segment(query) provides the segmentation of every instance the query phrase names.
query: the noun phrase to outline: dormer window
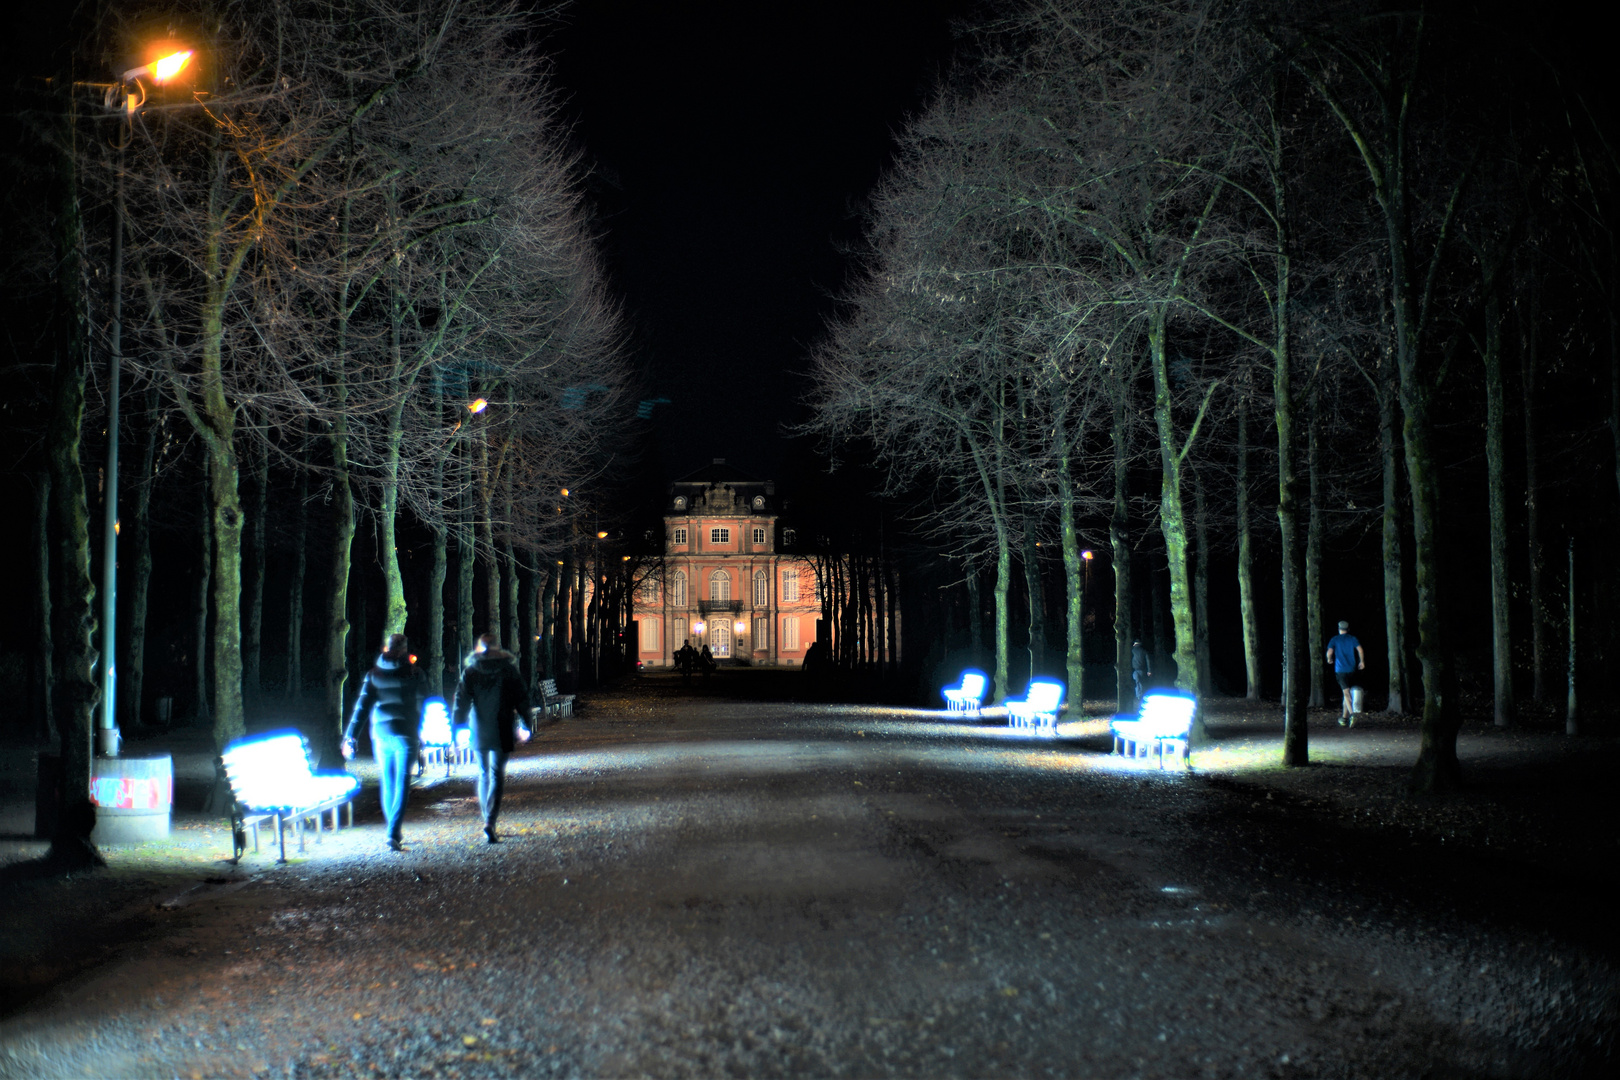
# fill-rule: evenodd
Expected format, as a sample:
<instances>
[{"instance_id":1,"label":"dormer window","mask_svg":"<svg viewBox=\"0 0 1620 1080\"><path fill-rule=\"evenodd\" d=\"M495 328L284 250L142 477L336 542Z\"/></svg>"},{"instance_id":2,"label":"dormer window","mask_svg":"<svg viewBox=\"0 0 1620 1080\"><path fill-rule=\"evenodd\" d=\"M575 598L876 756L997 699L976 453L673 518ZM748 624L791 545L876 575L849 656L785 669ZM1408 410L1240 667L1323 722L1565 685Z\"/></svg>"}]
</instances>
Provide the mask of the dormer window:
<instances>
[{"instance_id":1,"label":"dormer window","mask_svg":"<svg viewBox=\"0 0 1620 1080\"><path fill-rule=\"evenodd\" d=\"M796 531L790 528L782 530L781 540L784 545L791 546L796 543Z\"/></svg>"},{"instance_id":2,"label":"dormer window","mask_svg":"<svg viewBox=\"0 0 1620 1080\"><path fill-rule=\"evenodd\" d=\"M674 508L677 510L685 510L687 506L687 499L683 496L677 496L674 501Z\"/></svg>"},{"instance_id":3,"label":"dormer window","mask_svg":"<svg viewBox=\"0 0 1620 1080\"><path fill-rule=\"evenodd\" d=\"M752 502L752 505L755 510L763 510L765 505L765 500L763 496L755 496Z\"/></svg>"}]
</instances>

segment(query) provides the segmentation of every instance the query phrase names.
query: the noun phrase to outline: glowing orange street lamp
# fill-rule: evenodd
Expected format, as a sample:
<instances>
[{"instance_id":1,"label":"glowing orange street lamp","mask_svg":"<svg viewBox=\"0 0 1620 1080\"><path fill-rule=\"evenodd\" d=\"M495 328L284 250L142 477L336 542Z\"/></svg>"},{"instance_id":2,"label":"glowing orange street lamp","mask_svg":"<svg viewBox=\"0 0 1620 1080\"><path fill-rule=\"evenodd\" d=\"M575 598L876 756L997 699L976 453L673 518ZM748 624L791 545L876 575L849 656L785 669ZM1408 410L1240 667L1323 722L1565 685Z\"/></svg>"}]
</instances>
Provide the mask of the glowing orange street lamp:
<instances>
[{"instance_id":1,"label":"glowing orange street lamp","mask_svg":"<svg viewBox=\"0 0 1620 1080\"><path fill-rule=\"evenodd\" d=\"M487 400L482 398L478 398L466 405L470 413L477 414L482 412L487 408L488 404Z\"/></svg>"}]
</instances>

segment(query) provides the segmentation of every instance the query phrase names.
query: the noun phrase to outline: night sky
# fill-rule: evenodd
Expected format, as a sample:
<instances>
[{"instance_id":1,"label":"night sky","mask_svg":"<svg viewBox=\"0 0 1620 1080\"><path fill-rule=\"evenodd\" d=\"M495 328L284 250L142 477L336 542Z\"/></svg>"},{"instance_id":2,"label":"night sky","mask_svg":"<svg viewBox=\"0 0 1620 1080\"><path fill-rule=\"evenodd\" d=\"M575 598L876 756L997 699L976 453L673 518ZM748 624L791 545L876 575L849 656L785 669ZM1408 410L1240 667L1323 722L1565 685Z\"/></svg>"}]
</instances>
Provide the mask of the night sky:
<instances>
[{"instance_id":1,"label":"night sky","mask_svg":"<svg viewBox=\"0 0 1620 1080\"><path fill-rule=\"evenodd\" d=\"M544 40L577 141L596 170L591 187L601 218L612 278L634 331L634 358L646 377L649 395L673 402L655 412L654 449L665 477L679 476L719 457L760 476L776 476L784 461L783 424L799 418L800 374L852 264L846 250L859 236L858 208L890 160L892 137L927 98L953 49L952 20L970 10L965 3L820 3L799 8L611 2L578 4Z\"/></svg>"}]
</instances>

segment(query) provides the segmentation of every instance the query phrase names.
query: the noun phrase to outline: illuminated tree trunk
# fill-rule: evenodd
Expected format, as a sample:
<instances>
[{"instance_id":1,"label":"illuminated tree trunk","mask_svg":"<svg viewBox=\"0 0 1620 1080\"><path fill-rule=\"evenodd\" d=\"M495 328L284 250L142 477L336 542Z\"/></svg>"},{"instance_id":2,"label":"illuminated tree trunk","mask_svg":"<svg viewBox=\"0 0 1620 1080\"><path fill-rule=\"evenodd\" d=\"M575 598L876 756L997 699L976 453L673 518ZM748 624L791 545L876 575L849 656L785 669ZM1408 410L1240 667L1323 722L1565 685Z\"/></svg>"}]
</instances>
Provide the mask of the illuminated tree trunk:
<instances>
[{"instance_id":1,"label":"illuminated tree trunk","mask_svg":"<svg viewBox=\"0 0 1620 1080\"><path fill-rule=\"evenodd\" d=\"M1069 699L1074 717L1082 719L1086 690L1084 679L1084 609L1085 561L1081 553L1075 519L1075 499L1071 469L1069 439L1062 415L1057 418L1055 429L1058 458L1059 505L1061 544L1064 572L1067 622L1066 629L1067 638L1065 659Z\"/></svg>"},{"instance_id":2,"label":"illuminated tree trunk","mask_svg":"<svg viewBox=\"0 0 1620 1080\"><path fill-rule=\"evenodd\" d=\"M1114 587L1114 619L1116 686L1116 712L1135 712L1135 697L1131 674L1132 623L1131 552L1129 538L1129 475L1128 386L1122 383L1116 386L1111 435L1114 468L1113 503L1110 519L1110 542Z\"/></svg>"},{"instance_id":3,"label":"illuminated tree trunk","mask_svg":"<svg viewBox=\"0 0 1620 1080\"><path fill-rule=\"evenodd\" d=\"M304 594L307 571L308 473L300 468L295 488L293 547L294 563L292 577L289 584L288 621L285 696L290 700L300 700L303 690L302 657L303 648L302 637L305 606Z\"/></svg>"},{"instance_id":4,"label":"illuminated tree trunk","mask_svg":"<svg viewBox=\"0 0 1620 1080\"><path fill-rule=\"evenodd\" d=\"M1324 681L1325 665L1322 659L1325 649L1321 594L1321 575L1323 532L1317 408L1313 400L1308 421L1307 458L1309 485L1309 505L1305 563L1306 585L1306 635L1308 640L1310 681L1309 707L1320 708L1326 705Z\"/></svg>"},{"instance_id":5,"label":"illuminated tree trunk","mask_svg":"<svg viewBox=\"0 0 1620 1080\"><path fill-rule=\"evenodd\" d=\"M1197 663L1193 629L1191 584L1187 566L1188 541L1182 493L1181 472L1186 452L1196 435L1196 426L1184 444L1176 432L1165 339L1165 312L1161 307L1156 312L1148 333L1148 339L1155 394L1154 413L1160 447L1161 491L1159 514L1169 567L1170 583L1170 604L1175 644L1173 658L1177 667L1176 686L1181 690L1197 694Z\"/></svg>"},{"instance_id":6,"label":"illuminated tree trunk","mask_svg":"<svg viewBox=\"0 0 1620 1080\"><path fill-rule=\"evenodd\" d=\"M1044 670L1046 647L1044 600L1038 554L1034 534L1035 522L1027 517L1023 523L1022 560L1027 594L1029 627L1028 632L1029 672L1031 679Z\"/></svg>"},{"instance_id":7,"label":"illuminated tree trunk","mask_svg":"<svg viewBox=\"0 0 1620 1080\"><path fill-rule=\"evenodd\" d=\"M1238 574L1247 700L1259 701L1261 694L1258 615L1254 595L1254 558L1249 501L1248 472L1249 462L1247 401L1240 399L1238 406L1237 486L1236 495Z\"/></svg>"},{"instance_id":8,"label":"illuminated tree trunk","mask_svg":"<svg viewBox=\"0 0 1620 1080\"><path fill-rule=\"evenodd\" d=\"M1399 714L1405 712L1411 683L1407 660L1409 650L1404 592L1404 564L1402 548L1403 472L1401 432L1397 422L1398 383L1387 369L1378 389L1380 420L1380 442L1383 470L1382 557L1383 601L1388 669L1388 713Z\"/></svg>"},{"instance_id":9,"label":"illuminated tree trunk","mask_svg":"<svg viewBox=\"0 0 1620 1080\"><path fill-rule=\"evenodd\" d=\"M209 660L209 596L214 559L212 519L205 505L204 512L198 523L198 532L200 541L199 566L193 609L195 639L194 676L194 723L200 726L210 721L210 686L208 676Z\"/></svg>"},{"instance_id":10,"label":"illuminated tree trunk","mask_svg":"<svg viewBox=\"0 0 1620 1080\"><path fill-rule=\"evenodd\" d=\"M1208 597L1209 585L1209 536L1203 487L1199 476L1195 473L1193 477L1196 521L1195 602L1195 640L1198 695L1202 698L1211 695L1214 691L1210 654Z\"/></svg>"},{"instance_id":11,"label":"illuminated tree trunk","mask_svg":"<svg viewBox=\"0 0 1620 1080\"><path fill-rule=\"evenodd\" d=\"M1484 307L1484 358L1486 390L1486 445L1493 642L1494 724L1508 727L1514 720L1515 700L1512 672L1510 605L1511 589L1509 578L1505 462L1505 392L1501 356L1501 306L1495 280L1487 280Z\"/></svg>"},{"instance_id":12,"label":"illuminated tree trunk","mask_svg":"<svg viewBox=\"0 0 1620 1080\"><path fill-rule=\"evenodd\" d=\"M346 421L340 416L333 420L330 441L333 459L330 501L331 539L324 642L325 652L322 680L322 717L326 725L325 735L332 745L321 747L323 762L334 747L346 718L344 711L346 691L348 641L349 637L348 600L353 543L356 529L353 495L348 470Z\"/></svg>"},{"instance_id":13,"label":"illuminated tree trunk","mask_svg":"<svg viewBox=\"0 0 1620 1080\"><path fill-rule=\"evenodd\" d=\"M971 553L964 559L964 572L968 611L968 623L970 647L977 663L983 649L982 616L982 599L978 568L975 560Z\"/></svg>"}]
</instances>

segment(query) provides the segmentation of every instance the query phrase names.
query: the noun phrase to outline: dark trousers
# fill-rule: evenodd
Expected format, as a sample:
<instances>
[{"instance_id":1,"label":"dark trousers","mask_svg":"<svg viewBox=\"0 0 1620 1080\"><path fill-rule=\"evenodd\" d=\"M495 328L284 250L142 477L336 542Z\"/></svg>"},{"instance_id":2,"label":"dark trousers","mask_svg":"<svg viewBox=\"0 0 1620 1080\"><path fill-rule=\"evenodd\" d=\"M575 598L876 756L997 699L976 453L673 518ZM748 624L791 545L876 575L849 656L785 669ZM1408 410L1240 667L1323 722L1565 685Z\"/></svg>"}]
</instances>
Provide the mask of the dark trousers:
<instances>
[{"instance_id":1,"label":"dark trousers","mask_svg":"<svg viewBox=\"0 0 1620 1080\"><path fill-rule=\"evenodd\" d=\"M373 727L371 733L373 748L380 772L380 793L382 809L391 840L402 840L402 820L407 801L411 766L415 753L415 742L410 737Z\"/></svg>"},{"instance_id":2,"label":"dark trousers","mask_svg":"<svg viewBox=\"0 0 1620 1080\"><path fill-rule=\"evenodd\" d=\"M479 768L477 790L484 821L486 827L493 827L499 812L504 786L504 775L509 752L497 749L476 751L477 763Z\"/></svg>"}]
</instances>

